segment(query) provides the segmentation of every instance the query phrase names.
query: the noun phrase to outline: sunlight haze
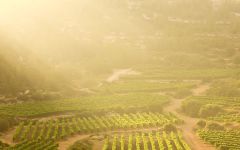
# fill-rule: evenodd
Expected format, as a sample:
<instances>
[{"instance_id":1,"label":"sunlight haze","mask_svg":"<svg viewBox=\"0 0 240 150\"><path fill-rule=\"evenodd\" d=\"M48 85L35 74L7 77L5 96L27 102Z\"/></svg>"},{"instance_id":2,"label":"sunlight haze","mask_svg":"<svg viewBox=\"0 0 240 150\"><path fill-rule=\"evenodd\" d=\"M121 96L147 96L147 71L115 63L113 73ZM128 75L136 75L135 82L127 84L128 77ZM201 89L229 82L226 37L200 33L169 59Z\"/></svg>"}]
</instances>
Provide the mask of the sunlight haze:
<instances>
[{"instance_id":1,"label":"sunlight haze","mask_svg":"<svg viewBox=\"0 0 240 150\"><path fill-rule=\"evenodd\" d=\"M167 150L240 150L240 145L240 28L240 0L234 0L0 0L0 150Z\"/></svg>"}]
</instances>

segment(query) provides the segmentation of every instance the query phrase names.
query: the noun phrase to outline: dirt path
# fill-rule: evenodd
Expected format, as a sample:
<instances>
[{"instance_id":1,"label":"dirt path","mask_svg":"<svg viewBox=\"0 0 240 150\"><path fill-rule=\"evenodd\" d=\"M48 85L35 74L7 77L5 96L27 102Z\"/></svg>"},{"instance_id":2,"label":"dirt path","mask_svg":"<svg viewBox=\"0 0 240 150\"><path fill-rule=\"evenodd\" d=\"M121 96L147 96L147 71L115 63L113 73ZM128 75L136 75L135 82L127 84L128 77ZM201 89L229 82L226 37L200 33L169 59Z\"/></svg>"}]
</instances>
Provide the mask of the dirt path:
<instances>
[{"instance_id":1,"label":"dirt path","mask_svg":"<svg viewBox=\"0 0 240 150\"><path fill-rule=\"evenodd\" d=\"M9 129L8 131L4 132L2 136L0 136L0 141L3 141L1 142L6 143L10 145L14 144L13 139L12 141L13 137L13 136L15 132L16 128L12 128L14 129Z\"/></svg>"},{"instance_id":2,"label":"dirt path","mask_svg":"<svg viewBox=\"0 0 240 150\"><path fill-rule=\"evenodd\" d=\"M206 143L199 138L194 131L194 127L198 121L200 119L193 118L186 116L178 111L181 105L181 102L184 100L182 99L174 99L164 110L168 112L172 112L173 113L181 119L184 120L184 124L183 124L179 127L181 128L183 132L183 136L186 141L190 146L193 150L216 150L214 147ZM209 87L209 85L200 85L195 89L196 93L194 94L199 95L201 95L201 93L204 93ZM206 88L207 86L208 88Z\"/></svg>"},{"instance_id":3,"label":"dirt path","mask_svg":"<svg viewBox=\"0 0 240 150\"><path fill-rule=\"evenodd\" d=\"M130 68L126 69L123 69L115 70L112 75L109 76L106 81L110 83L115 81L120 80L118 79L122 76L128 75L132 75L139 74L139 73L134 71Z\"/></svg>"},{"instance_id":4,"label":"dirt path","mask_svg":"<svg viewBox=\"0 0 240 150\"><path fill-rule=\"evenodd\" d=\"M202 95L210 88L210 84L202 84L200 82L196 88L192 90L193 95L196 96Z\"/></svg>"}]
</instances>

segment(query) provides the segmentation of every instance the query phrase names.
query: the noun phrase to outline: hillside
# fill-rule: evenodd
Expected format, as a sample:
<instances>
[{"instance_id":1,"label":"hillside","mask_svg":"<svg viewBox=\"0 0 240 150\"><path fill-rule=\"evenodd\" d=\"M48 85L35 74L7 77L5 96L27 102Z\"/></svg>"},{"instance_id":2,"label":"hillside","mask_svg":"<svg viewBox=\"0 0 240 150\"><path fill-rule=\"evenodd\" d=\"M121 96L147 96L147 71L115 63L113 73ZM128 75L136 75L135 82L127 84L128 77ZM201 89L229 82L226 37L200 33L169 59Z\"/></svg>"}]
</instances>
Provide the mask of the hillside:
<instances>
[{"instance_id":1,"label":"hillside","mask_svg":"<svg viewBox=\"0 0 240 150\"><path fill-rule=\"evenodd\" d=\"M25 0L1 0L0 5L0 76L0 150L87 150L224 150L238 150L240 146L240 30L240 0L90 0L43 0L39 1Z\"/></svg>"}]
</instances>

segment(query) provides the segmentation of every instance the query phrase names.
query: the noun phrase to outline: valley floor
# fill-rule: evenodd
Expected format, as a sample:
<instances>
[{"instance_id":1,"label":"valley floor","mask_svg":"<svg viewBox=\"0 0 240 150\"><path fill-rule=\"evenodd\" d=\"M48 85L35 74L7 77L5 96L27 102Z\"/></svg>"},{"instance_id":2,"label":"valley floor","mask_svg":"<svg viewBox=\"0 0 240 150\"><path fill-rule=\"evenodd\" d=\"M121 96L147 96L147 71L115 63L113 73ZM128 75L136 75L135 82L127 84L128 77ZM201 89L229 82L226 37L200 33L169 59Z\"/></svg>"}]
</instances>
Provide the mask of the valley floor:
<instances>
[{"instance_id":1,"label":"valley floor","mask_svg":"<svg viewBox=\"0 0 240 150\"><path fill-rule=\"evenodd\" d=\"M183 100L184 99L173 99L164 109L165 112L170 112L174 114L180 119L184 121L185 122L177 127L183 132L183 136L186 141L193 150L213 150L216 149L212 146L206 143L198 137L194 131L194 128L199 119L189 117L183 114L178 111L180 107ZM66 138L68 139L61 140L58 142L59 146L59 150L65 150L70 146L74 144L77 141L87 138L91 136L90 134L87 134L83 135L75 135L72 137ZM5 133L4 132L4 136L1 136L0 139L2 141L9 144L14 144L12 140L13 135L16 129L15 128L11 130ZM193 91L193 95L201 95L209 88L209 84L203 84L199 83L196 88L191 91ZM105 132L102 134L120 133L138 131L143 131L157 130L157 128L147 128L149 129L124 130L119 130L115 131ZM103 141L93 141L94 144L92 148L96 150L101 148L98 147L102 147L103 143ZM52 119L55 116L51 116ZM57 115L56 118L58 117Z\"/></svg>"}]
</instances>

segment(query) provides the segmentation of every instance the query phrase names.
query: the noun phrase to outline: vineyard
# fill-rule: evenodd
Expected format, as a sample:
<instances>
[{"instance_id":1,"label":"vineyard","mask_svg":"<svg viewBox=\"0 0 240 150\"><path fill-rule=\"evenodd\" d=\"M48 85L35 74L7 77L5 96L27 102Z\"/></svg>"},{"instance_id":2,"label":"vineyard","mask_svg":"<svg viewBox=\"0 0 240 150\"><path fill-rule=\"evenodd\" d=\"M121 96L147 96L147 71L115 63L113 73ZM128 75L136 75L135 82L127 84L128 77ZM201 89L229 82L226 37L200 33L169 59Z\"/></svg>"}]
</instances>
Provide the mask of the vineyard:
<instances>
[{"instance_id":1,"label":"vineyard","mask_svg":"<svg viewBox=\"0 0 240 150\"><path fill-rule=\"evenodd\" d=\"M195 80L214 79L219 78L219 79L232 76L233 77L237 76L240 71L240 70L236 69L217 69L219 68L213 69L200 69L182 70L178 70L172 69L174 70L164 69L164 70L160 68L151 66L147 66L146 69L140 68L138 69L142 72L144 72L144 74L140 76L141 75L135 75L123 77L124 80L168 80L172 79L173 80L185 80L183 79L190 80Z\"/></svg>"},{"instance_id":2,"label":"vineyard","mask_svg":"<svg viewBox=\"0 0 240 150\"><path fill-rule=\"evenodd\" d=\"M0 150L5 149L9 147L9 145L0 141Z\"/></svg>"},{"instance_id":3,"label":"vineyard","mask_svg":"<svg viewBox=\"0 0 240 150\"><path fill-rule=\"evenodd\" d=\"M189 89L193 88L196 83L192 82L182 82L172 81L173 82L164 81L166 82L162 81L163 82L158 81L154 82L155 81L143 81L145 80L128 81L128 82L123 79L118 82L114 84L106 84L101 87L102 88L96 89L99 91L104 92L104 91L117 93L121 93L138 92L149 92L166 91L170 91L182 89Z\"/></svg>"},{"instance_id":4,"label":"vineyard","mask_svg":"<svg viewBox=\"0 0 240 150\"><path fill-rule=\"evenodd\" d=\"M181 132L175 133L172 132L168 134L164 131L163 132L159 132L153 133L152 132L146 133L140 132L132 133L128 135L123 134L119 135L115 134L116 135L106 137L102 150L118 150L116 149L123 150L127 149L130 150L190 150L190 148L182 138Z\"/></svg>"},{"instance_id":5,"label":"vineyard","mask_svg":"<svg viewBox=\"0 0 240 150\"><path fill-rule=\"evenodd\" d=\"M128 112L135 111L150 111L152 106L158 106L159 111L161 111L162 106L169 102L169 97L157 94L141 93L131 93L122 95L116 94L99 94L88 96L83 96L79 98L75 99L67 99L47 101L37 102L28 102L20 104L14 104L10 105L4 104L0 104L0 114L10 115L25 116L31 116L51 114L57 113L74 112L86 112L97 113L102 112L102 113L116 110Z\"/></svg>"},{"instance_id":6,"label":"vineyard","mask_svg":"<svg viewBox=\"0 0 240 150\"><path fill-rule=\"evenodd\" d=\"M191 96L193 97L186 98L181 107L182 107L183 112L190 116L205 118L210 118L210 120L214 120L214 117L218 117L216 119L220 120L219 116L223 116L221 117L228 115L229 117L232 115L237 115L240 107L240 101L239 97L222 97L204 96Z\"/></svg>"},{"instance_id":7,"label":"vineyard","mask_svg":"<svg viewBox=\"0 0 240 150\"><path fill-rule=\"evenodd\" d=\"M199 130L198 133L199 136L205 141L211 144L216 146L218 148L222 150L239 150L240 148L240 134L239 130L233 131L235 130L227 131L215 131Z\"/></svg>"},{"instance_id":8,"label":"vineyard","mask_svg":"<svg viewBox=\"0 0 240 150\"><path fill-rule=\"evenodd\" d=\"M223 115L218 115L213 117L209 117L208 120L216 121L221 122L230 122L228 123L235 122L240 123L240 115L238 114L221 114Z\"/></svg>"},{"instance_id":9,"label":"vineyard","mask_svg":"<svg viewBox=\"0 0 240 150\"><path fill-rule=\"evenodd\" d=\"M3 150L57 150L58 148L58 144L54 142L56 141L50 140L35 140L31 141L25 140L27 141L24 141L15 145L16 146L8 146L2 147ZM1 146L0 148L1 149Z\"/></svg>"},{"instance_id":10,"label":"vineyard","mask_svg":"<svg viewBox=\"0 0 240 150\"><path fill-rule=\"evenodd\" d=\"M192 150L240 150L240 0L38 0L0 0L0 150Z\"/></svg>"},{"instance_id":11,"label":"vineyard","mask_svg":"<svg viewBox=\"0 0 240 150\"><path fill-rule=\"evenodd\" d=\"M84 117L72 117L60 118L56 120L42 121L33 120L21 122L18 126L13 137L13 141L36 140L62 139L71 136L75 134L80 134L95 133L123 129L125 130L130 129L140 129L153 127L156 128L162 127L166 124L172 123L175 124L181 123L181 121L171 114L165 115L158 113L138 113L136 114L116 114L108 116L104 116L98 117L100 116Z\"/></svg>"},{"instance_id":12,"label":"vineyard","mask_svg":"<svg viewBox=\"0 0 240 150\"><path fill-rule=\"evenodd\" d=\"M212 104L224 106L226 108L230 108L232 109L240 107L240 98L238 97L219 97L203 96L194 96L186 100L186 101L190 100L197 101L202 104L204 105L208 104Z\"/></svg>"}]
</instances>

